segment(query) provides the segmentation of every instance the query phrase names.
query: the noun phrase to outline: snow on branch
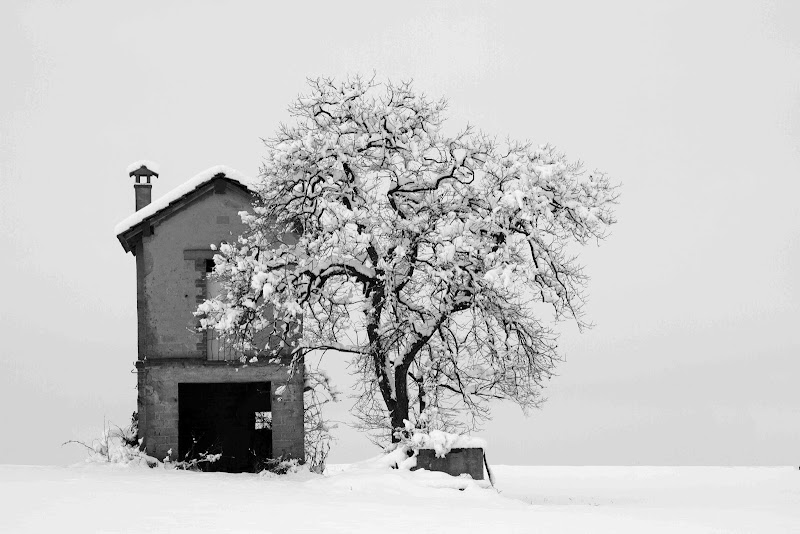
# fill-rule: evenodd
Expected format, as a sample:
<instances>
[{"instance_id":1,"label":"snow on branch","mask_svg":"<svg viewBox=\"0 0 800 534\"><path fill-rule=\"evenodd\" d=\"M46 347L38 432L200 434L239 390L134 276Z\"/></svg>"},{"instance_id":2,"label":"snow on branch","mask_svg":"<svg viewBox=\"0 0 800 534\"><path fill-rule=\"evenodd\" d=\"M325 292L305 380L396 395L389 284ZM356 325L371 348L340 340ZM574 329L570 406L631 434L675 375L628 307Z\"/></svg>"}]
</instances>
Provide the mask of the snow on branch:
<instances>
[{"instance_id":1,"label":"snow on branch","mask_svg":"<svg viewBox=\"0 0 800 534\"><path fill-rule=\"evenodd\" d=\"M354 76L343 81L321 78L309 81L310 90L289 107L294 122L282 125L267 144L254 211L241 215L250 230L216 255L216 274L226 283L227 294L197 308L203 325L226 332L246 347L299 359L310 350L335 347L350 355L362 387L357 407L366 425L389 436L407 420L422 425L424 412L435 407L440 430L451 429L465 413L471 427L488 417L490 401L505 398L529 409L541 404L541 390L559 357L549 321L570 319L583 329L586 278L573 252L579 247L607 237L619 191L603 172L588 172L550 146L497 140L470 127L449 138L441 132L447 103L415 93L410 83L384 84ZM545 306L553 317L542 316Z\"/></svg>"}]
</instances>

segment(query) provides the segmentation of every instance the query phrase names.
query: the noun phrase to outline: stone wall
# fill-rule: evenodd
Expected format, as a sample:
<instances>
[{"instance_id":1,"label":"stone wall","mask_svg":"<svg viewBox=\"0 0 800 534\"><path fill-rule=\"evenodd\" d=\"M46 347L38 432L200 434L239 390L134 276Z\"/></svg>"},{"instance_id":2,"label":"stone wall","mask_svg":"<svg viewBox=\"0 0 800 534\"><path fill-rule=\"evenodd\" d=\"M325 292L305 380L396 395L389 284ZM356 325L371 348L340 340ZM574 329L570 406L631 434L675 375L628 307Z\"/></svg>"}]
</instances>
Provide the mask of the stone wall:
<instances>
[{"instance_id":1,"label":"stone wall","mask_svg":"<svg viewBox=\"0 0 800 534\"><path fill-rule=\"evenodd\" d=\"M434 449L420 449L417 454L417 465L411 470L424 469L431 471L439 471L447 473L453 476L458 476L462 474L468 474L475 480L484 480L484 461L482 448L453 448L442 458L437 457Z\"/></svg>"},{"instance_id":2,"label":"stone wall","mask_svg":"<svg viewBox=\"0 0 800 534\"><path fill-rule=\"evenodd\" d=\"M138 402L140 430L148 454L163 460L171 448L173 461L177 458L179 448L178 421L179 408L178 383L271 382L273 456L278 457L303 458L303 388L302 377L296 375L288 382L286 366L268 364L243 366L227 363L205 362L195 362L180 360L155 360L151 362L138 362L139 388ZM276 390L283 385L280 396Z\"/></svg>"},{"instance_id":3,"label":"stone wall","mask_svg":"<svg viewBox=\"0 0 800 534\"><path fill-rule=\"evenodd\" d=\"M191 202L170 207L155 217L135 246L137 277L138 342L138 382L139 437L143 439L148 453L162 460L172 449L172 460L177 459L179 448L179 383L271 382L273 456L303 458L303 383L300 375L288 382L288 367L284 365L262 364L243 365L238 362L207 362L205 334L197 331L198 322L193 313L206 296L206 260L214 257L210 245L234 241L245 229L237 212L251 209L252 198L247 191L222 180L214 180L193 194ZM275 390L283 385L287 385L278 396Z\"/></svg>"},{"instance_id":4,"label":"stone wall","mask_svg":"<svg viewBox=\"0 0 800 534\"><path fill-rule=\"evenodd\" d=\"M156 222L153 226L151 235L145 235L136 247L137 265L137 300L139 315L139 359L205 357L204 334L196 332L197 321L193 314L197 306L205 297L205 259L214 257L209 245L235 240L245 229L237 212L251 209L251 198L245 190L229 185L220 189L209 183L204 194L185 207Z\"/></svg>"}]
</instances>

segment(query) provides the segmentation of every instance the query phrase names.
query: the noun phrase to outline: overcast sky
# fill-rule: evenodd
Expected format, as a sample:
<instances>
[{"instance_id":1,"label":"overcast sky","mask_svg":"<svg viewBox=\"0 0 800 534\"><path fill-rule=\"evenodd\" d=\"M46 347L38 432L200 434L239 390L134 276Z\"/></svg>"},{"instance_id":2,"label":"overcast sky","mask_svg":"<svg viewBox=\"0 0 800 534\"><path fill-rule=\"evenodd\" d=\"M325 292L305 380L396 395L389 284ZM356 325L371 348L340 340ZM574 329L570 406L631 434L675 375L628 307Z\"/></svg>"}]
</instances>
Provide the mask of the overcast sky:
<instances>
[{"instance_id":1,"label":"overcast sky","mask_svg":"<svg viewBox=\"0 0 800 534\"><path fill-rule=\"evenodd\" d=\"M3 283L0 318L0 463L65 463L82 459L80 447L60 447L64 440L94 438L106 419L123 425L135 408L136 310L134 257L125 253L113 234L114 225L133 211L134 195L126 165L142 157L161 163L153 194L156 198L211 165L224 164L255 175L264 152L260 139L273 134L308 77L377 72L379 79L414 79L418 91L449 98L452 129L470 123L494 135L554 144L572 159L603 170L623 184L617 223L609 240L581 254L591 279L587 312L597 326L583 335L566 323L561 345L566 357L546 393L549 402L526 419L515 406L496 406L494 421L484 428L489 462L527 464L799 464L800 460L800 54L800 2L520 2L516 3L310 2L5 2L0 3L0 273ZM366 439L342 425L330 461L343 463L377 453ZM335 378L346 391L349 377L342 362L327 358ZM347 421L347 398L331 412L336 419Z\"/></svg>"}]
</instances>

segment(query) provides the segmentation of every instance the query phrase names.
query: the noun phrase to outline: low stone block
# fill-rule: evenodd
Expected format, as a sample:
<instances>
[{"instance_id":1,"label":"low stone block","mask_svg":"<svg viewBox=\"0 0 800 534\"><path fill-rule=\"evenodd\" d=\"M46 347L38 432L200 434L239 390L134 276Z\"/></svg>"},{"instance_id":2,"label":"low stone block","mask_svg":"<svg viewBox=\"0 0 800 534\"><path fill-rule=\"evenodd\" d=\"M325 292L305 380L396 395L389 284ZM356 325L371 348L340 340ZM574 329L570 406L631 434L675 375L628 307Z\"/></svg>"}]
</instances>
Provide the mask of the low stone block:
<instances>
[{"instance_id":1,"label":"low stone block","mask_svg":"<svg viewBox=\"0 0 800 534\"><path fill-rule=\"evenodd\" d=\"M475 480L484 480L484 475L483 448L453 448L442 459L436 456L435 450L431 449L419 449L417 456L417 465L412 470L423 468L430 471L437 471L444 472L453 476L459 476L462 474L468 474Z\"/></svg>"}]
</instances>

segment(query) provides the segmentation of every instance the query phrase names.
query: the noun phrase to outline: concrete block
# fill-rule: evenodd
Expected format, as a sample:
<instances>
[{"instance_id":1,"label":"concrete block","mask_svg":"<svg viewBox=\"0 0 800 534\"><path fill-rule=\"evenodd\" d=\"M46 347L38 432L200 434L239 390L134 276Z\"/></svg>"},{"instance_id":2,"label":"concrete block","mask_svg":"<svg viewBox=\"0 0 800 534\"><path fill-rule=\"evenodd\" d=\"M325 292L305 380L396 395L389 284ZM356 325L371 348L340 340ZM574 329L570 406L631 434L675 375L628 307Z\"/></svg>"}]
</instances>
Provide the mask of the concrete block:
<instances>
[{"instance_id":1,"label":"concrete block","mask_svg":"<svg viewBox=\"0 0 800 534\"><path fill-rule=\"evenodd\" d=\"M453 476L458 476L462 474L468 474L475 480L484 480L483 448L455 448L450 450L446 456L442 458L438 458L433 449L419 449L417 456L417 466L411 470L414 470L422 468L431 471L437 471L444 472Z\"/></svg>"}]
</instances>

